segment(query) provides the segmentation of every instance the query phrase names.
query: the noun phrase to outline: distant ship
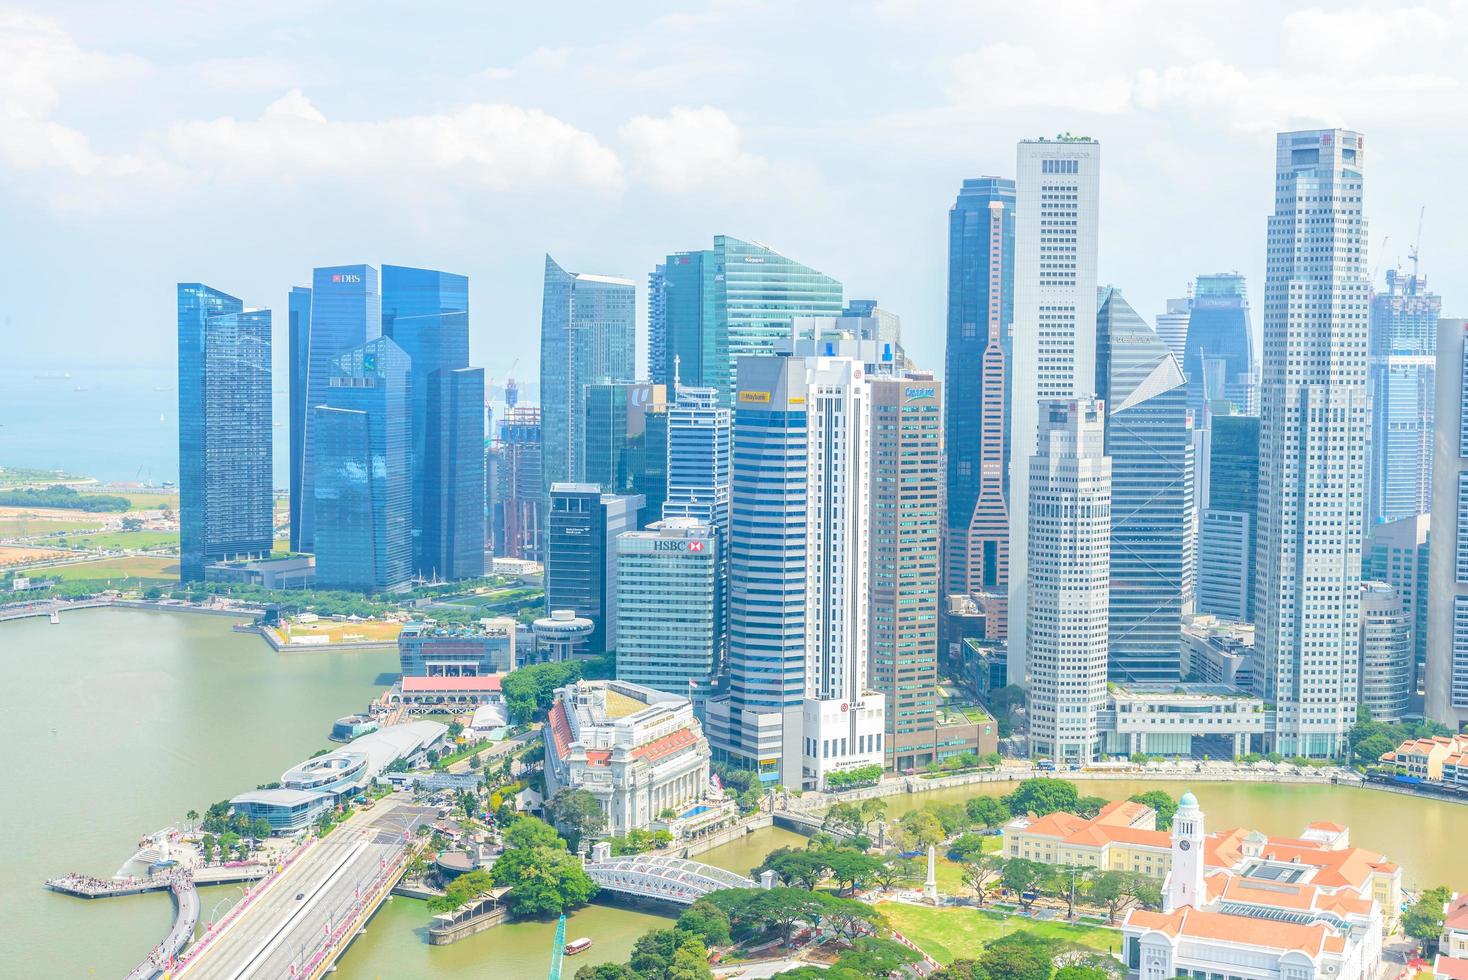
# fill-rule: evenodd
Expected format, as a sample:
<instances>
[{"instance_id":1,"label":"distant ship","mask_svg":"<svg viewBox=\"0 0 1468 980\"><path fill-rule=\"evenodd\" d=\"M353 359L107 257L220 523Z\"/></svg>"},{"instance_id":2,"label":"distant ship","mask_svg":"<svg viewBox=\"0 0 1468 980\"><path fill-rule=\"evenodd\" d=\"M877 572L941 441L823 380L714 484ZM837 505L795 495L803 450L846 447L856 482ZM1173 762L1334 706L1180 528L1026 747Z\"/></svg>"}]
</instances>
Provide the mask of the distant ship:
<instances>
[{"instance_id":1,"label":"distant ship","mask_svg":"<svg viewBox=\"0 0 1468 980\"><path fill-rule=\"evenodd\" d=\"M172 386L154 386L152 390L156 392L164 392L172 390Z\"/></svg>"}]
</instances>

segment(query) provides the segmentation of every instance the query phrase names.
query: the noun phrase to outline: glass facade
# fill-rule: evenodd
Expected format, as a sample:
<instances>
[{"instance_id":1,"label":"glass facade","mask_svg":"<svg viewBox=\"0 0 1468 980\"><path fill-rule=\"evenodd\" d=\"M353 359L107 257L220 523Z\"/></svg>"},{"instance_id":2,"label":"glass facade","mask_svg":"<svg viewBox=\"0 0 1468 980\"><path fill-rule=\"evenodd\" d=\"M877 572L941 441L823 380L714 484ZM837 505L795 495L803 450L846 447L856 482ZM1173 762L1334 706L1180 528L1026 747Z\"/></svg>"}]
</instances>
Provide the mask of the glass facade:
<instances>
[{"instance_id":1,"label":"glass facade","mask_svg":"<svg viewBox=\"0 0 1468 980\"><path fill-rule=\"evenodd\" d=\"M378 271L370 265L315 268L309 298L309 311L297 317L301 334L293 344L293 367L299 350L299 366L292 376L299 374L304 382L303 396L291 395L292 410L299 408L301 415L292 421L292 432L299 428L301 439L292 441L292 486L295 496L291 508L293 518L300 518L291 528L292 551L315 552L314 531L314 431L315 407L327 403L327 391L337 356L381 335L381 313ZM291 310L296 313L306 291L293 289Z\"/></svg>"},{"instance_id":2,"label":"glass facade","mask_svg":"<svg viewBox=\"0 0 1468 980\"><path fill-rule=\"evenodd\" d=\"M712 250L672 253L662 266L664 335L662 374L686 386L723 388L730 366L727 332L720 329L716 313L716 296L720 283L716 278L717 257Z\"/></svg>"},{"instance_id":3,"label":"glass facade","mask_svg":"<svg viewBox=\"0 0 1468 980\"><path fill-rule=\"evenodd\" d=\"M316 478L313 485L316 538L316 585L375 593L404 586L412 579L412 499L410 471L409 357L392 339L381 337L336 357L326 390L326 403L313 409L316 438Z\"/></svg>"},{"instance_id":4,"label":"glass facade","mask_svg":"<svg viewBox=\"0 0 1468 980\"><path fill-rule=\"evenodd\" d=\"M636 529L642 498L604 494L596 484L560 483L551 485L545 577L547 610L552 611L569 610L595 624L586 652L598 657L609 649L616 636L616 536Z\"/></svg>"},{"instance_id":5,"label":"glass facade","mask_svg":"<svg viewBox=\"0 0 1468 980\"><path fill-rule=\"evenodd\" d=\"M414 563L416 574L434 580L477 577L483 574L484 453L483 372L468 368L469 350L468 278L432 270L387 266L382 270L382 333L396 342L410 358L410 410L412 421L412 458ZM478 406L467 403L477 385L481 397ZM477 536L474 529L474 514L481 514ZM481 448L476 452L463 451L472 444Z\"/></svg>"},{"instance_id":6,"label":"glass facade","mask_svg":"<svg viewBox=\"0 0 1468 980\"><path fill-rule=\"evenodd\" d=\"M1114 289L1106 289L1097 315L1096 386L1107 412L1105 450L1111 458L1110 635L1109 677L1130 682L1173 682L1181 678L1181 615L1192 606L1193 439L1184 378L1169 348Z\"/></svg>"},{"instance_id":7,"label":"glass facade","mask_svg":"<svg viewBox=\"0 0 1468 980\"><path fill-rule=\"evenodd\" d=\"M616 540L617 560L616 678L691 699L710 688L718 667L718 540L710 526L694 520L675 519L651 523L646 530L621 534Z\"/></svg>"},{"instance_id":8,"label":"glass facade","mask_svg":"<svg viewBox=\"0 0 1468 980\"><path fill-rule=\"evenodd\" d=\"M950 593L982 592L1002 597L1007 591L1009 423L1011 329L1014 309L1015 182L1006 178L986 177L965 180L949 215L948 300L945 363L946 512L945 521L948 542L944 589ZM992 636L1004 637L1004 623L994 623Z\"/></svg>"},{"instance_id":9,"label":"glass facade","mask_svg":"<svg viewBox=\"0 0 1468 980\"><path fill-rule=\"evenodd\" d=\"M587 385L584 403L585 482L599 484L606 493L637 493L645 497L644 520L656 520L661 513L667 490L668 409L665 386L645 383L615 383Z\"/></svg>"},{"instance_id":10,"label":"glass facade","mask_svg":"<svg viewBox=\"0 0 1468 980\"><path fill-rule=\"evenodd\" d=\"M1372 297L1369 342L1369 379L1372 432L1368 459L1366 523L1375 524L1411 517L1430 510L1436 359L1436 330L1442 304L1439 296L1427 290L1426 279L1388 269L1385 289Z\"/></svg>"},{"instance_id":11,"label":"glass facade","mask_svg":"<svg viewBox=\"0 0 1468 980\"><path fill-rule=\"evenodd\" d=\"M1228 408L1219 407L1220 414L1257 414L1257 392L1246 284L1243 276L1235 272L1197 276L1189 313L1186 348L1181 367L1188 380L1188 402L1196 420L1203 420L1205 406L1214 401L1227 402Z\"/></svg>"},{"instance_id":12,"label":"glass facade","mask_svg":"<svg viewBox=\"0 0 1468 980\"><path fill-rule=\"evenodd\" d=\"M292 287L288 299L289 393L288 397L289 415L289 530L291 551L300 551L299 541L304 522L301 509L305 506L303 492L304 470L303 466L307 409L307 390L309 377L311 289L306 287Z\"/></svg>"},{"instance_id":13,"label":"glass facade","mask_svg":"<svg viewBox=\"0 0 1468 980\"><path fill-rule=\"evenodd\" d=\"M1208 470L1209 502L1201 518L1198 557L1198 611L1252 623L1255 617L1255 566L1254 557L1257 520L1260 422L1256 416L1219 415L1211 418ZM1242 589L1242 608L1234 595Z\"/></svg>"},{"instance_id":14,"label":"glass facade","mask_svg":"<svg viewBox=\"0 0 1468 980\"><path fill-rule=\"evenodd\" d=\"M581 479L584 470L582 426L586 385L599 382L635 380L635 284L628 279L568 272L547 255L543 295L540 368L543 427L543 474L547 490L554 483Z\"/></svg>"},{"instance_id":15,"label":"glass facade","mask_svg":"<svg viewBox=\"0 0 1468 980\"><path fill-rule=\"evenodd\" d=\"M205 564L227 558L270 554L273 532L271 362L271 311L245 311L241 300L199 283L179 283L177 289L178 340L180 576L183 581L203 580Z\"/></svg>"},{"instance_id":16,"label":"glass facade","mask_svg":"<svg viewBox=\"0 0 1468 980\"><path fill-rule=\"evenodd\" d=\"M496 555L543 562L545 507L544 483L542 471L541 418L539 408L516 406L508 409L499 429L492 499L492 517Z\"/></svg>"},{"instance_id":17,"label":"glass facade","mask_svg":"<svg viewBox=\"0 0 1468 980\"><path fill-rule=\"evenodd\" d=\"M671 376L668 371L667 334L667 314L666 305L667 293L666 266L659 264L648 277L648 377L654 384L668 384Z\"/></svg>"}]
</instances>

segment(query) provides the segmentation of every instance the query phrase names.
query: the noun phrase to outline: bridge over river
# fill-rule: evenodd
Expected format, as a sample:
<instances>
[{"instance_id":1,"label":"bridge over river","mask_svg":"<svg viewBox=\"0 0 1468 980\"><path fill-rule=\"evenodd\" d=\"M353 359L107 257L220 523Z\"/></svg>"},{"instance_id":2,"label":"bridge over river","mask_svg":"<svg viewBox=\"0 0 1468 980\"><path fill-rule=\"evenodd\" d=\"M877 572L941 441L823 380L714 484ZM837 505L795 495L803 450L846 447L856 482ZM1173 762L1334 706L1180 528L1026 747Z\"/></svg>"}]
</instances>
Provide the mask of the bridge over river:
<instances>
[{"instance_id":1,"label":"bridge over river","mask_svg":"<svg viewBox=\"0 0 1468 980\"><path fill-rule=\"evenodd\" d=\"M643 898L660 900L682 905L690 905L712 892L732 888L757 888L755 881L727 870L694 861L661 855L638 855L611 857L607 845L598 845L592 859L585 864L585 872L602 889Z\"/></svg>"}]
</instances>

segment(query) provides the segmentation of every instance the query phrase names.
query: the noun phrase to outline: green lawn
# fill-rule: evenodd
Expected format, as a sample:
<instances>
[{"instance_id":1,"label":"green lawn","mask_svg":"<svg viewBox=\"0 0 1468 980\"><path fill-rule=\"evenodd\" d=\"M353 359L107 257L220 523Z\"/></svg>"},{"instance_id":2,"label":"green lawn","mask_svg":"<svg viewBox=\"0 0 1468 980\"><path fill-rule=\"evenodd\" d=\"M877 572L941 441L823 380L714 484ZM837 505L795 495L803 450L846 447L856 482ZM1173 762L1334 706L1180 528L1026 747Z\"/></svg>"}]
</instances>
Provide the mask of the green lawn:
<instances>
[{"instance_id":1,"label":"green lawn","mask_svg":"<svg viewBox=\"0 0 1468 980\"><path fill-rule=\"evenodd\" d=\"M119 531L96 534L68 535L68 539L73 545L104 550L131 549L146 549L164 547L178 548L179 544L179 532L173 531L136 530L138 531Z\"/></svg>"},{"instance_id":2,"label":"green lawn","mask_svg":"<svg viewBox=\"0 0 1468 980\"><path fill-rule=\"evenodd\" d=\"M107 559L49 567L31 572L35 576L55 577L65 581L99 581L129 579L150 583L178 582L179 567L176 559L158 557L136 556Z\"/></svg>"},{"instance_id":3,"label":"green lawn","mask_svg":"<svg viewBox=\"0 0 1468 980\"><path fill-rule=\"evenodd\" d=\"M877 906L895 928L940 962L946 964L960 958L978 958L986 944L1008 933L1029 931L1045 937L1063 940L1106 952L1114 952L1120 948L1121 932L1112 929L1036 920L961 907L931 908L884 901Z\"/></svg>"},{"instance_id":4,"label":"green lawn","mask_svg":"<svg viewBox=\"0 0 1468 980\"><path fill-rule=\"evenodd\" d=\"M38 518L0 518L0 537L16 536L21 537L37 536L60 532L72 533L93 531L103 527L102 521L92 521L49 520Z\"/></svg>"},{"instance_id":5,"label":"green lawn","mask_svg":"<svg viewBox=\"0 0 1468 980\"><path fill-rule=\"evenodd\" d=\"M178 493L118 492L112 495L125 497L129 502L132 511L168 509L177 511L179 504ZM108 493L108 491L97 491L103 493Z\"/></svg>"}]
</instances>

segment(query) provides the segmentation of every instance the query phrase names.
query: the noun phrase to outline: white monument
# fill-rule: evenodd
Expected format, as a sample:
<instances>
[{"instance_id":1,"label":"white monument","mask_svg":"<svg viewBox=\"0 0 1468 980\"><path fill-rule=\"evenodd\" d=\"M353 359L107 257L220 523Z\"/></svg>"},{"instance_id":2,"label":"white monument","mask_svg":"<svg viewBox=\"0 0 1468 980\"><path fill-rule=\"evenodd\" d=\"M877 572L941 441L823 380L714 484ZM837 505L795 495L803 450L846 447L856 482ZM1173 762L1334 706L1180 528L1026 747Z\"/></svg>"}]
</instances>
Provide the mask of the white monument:
<instances>
[{"instance_id":1,"label":"white monument","mask_svg":"<svg viewBox=\"0 0 1468 980\"><path fill-rule=\"evenodd\" d=\"M1164 912L1171 912L1183 906L1198 908L1204 903L1204 816L1194 794L1186 792L1181 798L1172 822L1172 862L1164 887Z\"/></svg>"},{"instance_id":2,"label":"white monument","mask_svg":"<svg viewBox=\"0 0 1468 980\"><path fill-rule=\"evenodd\" d=\"M936 849L934 845L929 845L927 875L924 890L924 899L935 905L939 904L939 898L936 879Z\"/></svg>"}]
</instances>

